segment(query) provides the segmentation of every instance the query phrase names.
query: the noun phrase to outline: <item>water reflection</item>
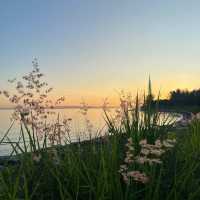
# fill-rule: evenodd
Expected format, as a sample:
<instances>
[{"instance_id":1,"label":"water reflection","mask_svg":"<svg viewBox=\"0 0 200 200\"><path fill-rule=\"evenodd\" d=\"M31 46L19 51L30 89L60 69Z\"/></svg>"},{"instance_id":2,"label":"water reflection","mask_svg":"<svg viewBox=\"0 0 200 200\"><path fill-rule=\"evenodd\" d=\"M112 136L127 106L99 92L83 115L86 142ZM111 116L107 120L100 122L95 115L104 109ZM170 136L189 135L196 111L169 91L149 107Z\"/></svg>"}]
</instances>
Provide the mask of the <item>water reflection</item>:
<instances>
[{"instance_id":1,"label":"water reflection","mask_svg":"<svg viewBox=\"0 0 200 200\"><path fill-rule=\"evenodd\" d=\"M70 136L73 141L75 141L80 137L86 139L90 136L86 134L86 127L85 116L82 115L79 109L73 109L75 108L71 109L57 109L55 110L56 114L51 117L52 122L57 120L57 114L59 114L61 120L65 118L70 118L72 119L71 124L71 134ZM93 133L97 134L96 133L101 130L103 135L105 129L105 125L104 114L103 110L98 108L93 108L95 109L88 109L87 117L90 121L93 126ZM11 119L10 118L13 111L14 110L0 110L0 137L1 139L9 127L11 123ZM13 141L18 141L18 139L20 135L20 130L19 123L16 122L9 133L9 138ZM12 149L10 145L9 145L3 144L5 145L0 145L0 155L8 155L11 151ZM165 114L161 114L161 121L165 118ZM115 112L115 109L110 109L111 114ZM177 120L181 116L176 116Z\"/></svg>"},{"instance_id":2,"label":"water reflection","mask_svg":"<svg viewBox=\"0 0 200 200\"><path fill-rule=\"evenodd\" d=\"M51 121L56 121L57 119L57 115L58 113L61 120L65 118L70 118L72 119L71 124L71 138L74 142L79 137L88 137L83 135L84 134L86 129L86 125L85 120L86 120L85 116L82 115L79 109L55 109L55 115L51 116ZM89 119L93 126L93 130L95 134L98 130L102 130L103 127L105 127L105 122L103 116L104 114L102 109L98 109L94 108L96 109L89 109L87 115L87 119ZM13 111L14 110L0 110L0 138L2 138L9 127L11 123L11 119L10 118ZM15 122L15 123L8 135L11 140L14 141L18 141L18 139L20 135L20 127L18 122ZM0 145L0 155L7 155L11 150L11 149L10 145L9 145L3 144L5 145ZM114 112L114 109L113 111L110 112Z\"/></svg>"}]
</instances>

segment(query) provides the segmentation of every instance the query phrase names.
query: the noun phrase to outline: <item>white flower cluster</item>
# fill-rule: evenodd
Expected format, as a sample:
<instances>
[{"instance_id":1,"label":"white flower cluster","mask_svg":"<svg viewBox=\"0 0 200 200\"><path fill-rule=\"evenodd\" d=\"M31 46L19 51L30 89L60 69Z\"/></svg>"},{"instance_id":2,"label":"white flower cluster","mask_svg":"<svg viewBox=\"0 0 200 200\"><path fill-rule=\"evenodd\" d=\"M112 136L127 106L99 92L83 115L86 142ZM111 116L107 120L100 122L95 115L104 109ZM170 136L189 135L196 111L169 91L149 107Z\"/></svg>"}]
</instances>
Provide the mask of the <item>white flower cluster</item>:
<instances>
[{"instance_id":1,"label":"white flower cluster","mask_svg":"<svg viewBox=\"0 0 200 200\"><path fill-rule=\"evenodd\" d=\"M149 181L149 177L144 173L140 172L141 171L135 170L129 171L129 164L130 166L133 162L134 164L134 151L132 138L130 138L129 137L128 142L126 145L128 149L126 153L126 156L124 162L126 163L122 165L121 164L119 172L122 176L125 183L129 184L130 183L130 179L133 179L135 181L140 182L145 184L146 183Z\"/></svg>"},{"instance_id":2,"label":"white flower cluster","mask_svg":"<svg viewBox=\"0 0 200 200\"><path fill-rule=\"evenodd\" d=\"M156 140L154 145L150 144L148 144L146 139L140 141L141 149L140 153L139 155L135 157L135 161L140 164L148 163L151 165L155 163L156 164L160 164L162 163L162 159L161 161L160 156L164 154L168 149L173 148L176 141L175 139L167 139L161 142L162 141L158 139Z\"/></svg>"},{"instance_id":3,"label":"white flower cluster","mask_svg":"<svg viewBox=\"0 0 200 200\"><path fill-rule=\"evenodd\" d=\"M146 163L150 165L157 164L162 164L161 155L163 155L168 149L173 148L177 140L173 139L167 139L162 141L158 139L156 140L154 145L152 144L148 144L146 139L140 141L141 150L139 154L138 155L134 155L134 151L132 138L129 138L127 143L126 146L128 149L126 153L126 156L124 160L124 164L120 166L120 170L119 171L123 177L124 181L129 184L131 178L136 181L144 184L148 182L150 179L146 174L137 170L129 171L130 166L134 164L135 163L141 164L145 164Z\"/></svg>"}]
</instances>

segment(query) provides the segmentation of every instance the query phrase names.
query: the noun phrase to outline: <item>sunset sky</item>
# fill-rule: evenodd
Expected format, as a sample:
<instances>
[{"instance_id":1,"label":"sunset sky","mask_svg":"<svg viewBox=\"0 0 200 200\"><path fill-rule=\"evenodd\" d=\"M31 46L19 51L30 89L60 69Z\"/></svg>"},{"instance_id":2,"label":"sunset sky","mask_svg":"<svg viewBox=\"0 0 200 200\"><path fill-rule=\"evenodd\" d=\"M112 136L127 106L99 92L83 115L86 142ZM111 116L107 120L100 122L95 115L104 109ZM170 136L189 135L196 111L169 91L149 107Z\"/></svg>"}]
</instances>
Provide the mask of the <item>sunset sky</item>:
<instances>
[{"instance_id":1,"label":"sunset sky","mask_svg":"<svg viewBox=\"0 0 200 200\"><path fill-rule=\"evenodd\" d=\"M90 105L100 105L105 97L109 98L111 104L115 104L118 96L117 91L123 89L134 93L137 91L142 92L147 88L148 78L150 74L155 94L160 88L164 98L169 91L176 88L200 88L200 1L196 0L187 1L181 0L103 0L0 0L0 88L7 88L7 80L24 74L32 69L31 62L34 57L38 58L41 70L46 74L46 79L55 89L53 95L58 96L63 95L67 97L66 105L78 105L83 97ZM5 100L0 97L0 106L6 105Z\"/></svg>"}]
</instances>

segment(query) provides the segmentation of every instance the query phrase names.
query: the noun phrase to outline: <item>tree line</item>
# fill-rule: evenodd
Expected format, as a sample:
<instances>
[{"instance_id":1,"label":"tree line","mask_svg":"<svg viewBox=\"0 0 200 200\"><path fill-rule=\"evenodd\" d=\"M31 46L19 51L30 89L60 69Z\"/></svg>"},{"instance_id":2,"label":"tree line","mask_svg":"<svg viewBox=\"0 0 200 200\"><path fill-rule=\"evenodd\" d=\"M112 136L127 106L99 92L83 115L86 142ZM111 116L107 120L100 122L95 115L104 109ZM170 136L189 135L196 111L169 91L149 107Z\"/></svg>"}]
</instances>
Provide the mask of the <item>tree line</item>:
<instances>
[{"instance_id":1,"label":"tree line","mask_svg":"<svg viewBox=\"0 0 200 200\"><path fill-rule=\"evenodd\" d=\"M159 100L159 106L200 106L200 89L198 89L190 91L186 90L177 89L172 91L169 93L169 97L170 98L166 99ZM156 103L156 100L152 101L155 103Z\"/></svg>"}]
</instances>

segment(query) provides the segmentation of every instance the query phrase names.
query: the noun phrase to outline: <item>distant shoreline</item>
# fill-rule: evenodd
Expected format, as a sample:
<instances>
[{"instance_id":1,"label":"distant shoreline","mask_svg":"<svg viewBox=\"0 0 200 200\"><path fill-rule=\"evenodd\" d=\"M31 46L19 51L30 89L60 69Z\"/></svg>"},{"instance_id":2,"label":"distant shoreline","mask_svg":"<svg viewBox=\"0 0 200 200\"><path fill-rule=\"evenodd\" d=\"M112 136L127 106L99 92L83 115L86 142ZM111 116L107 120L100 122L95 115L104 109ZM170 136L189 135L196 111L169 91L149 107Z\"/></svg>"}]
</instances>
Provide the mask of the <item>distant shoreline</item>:
<instances>
[{"instance_id":1,"label":"distant shoreline","mask_svg":"<svg viewBox=\"0 0 200 200\"><path fill-rule=\"evenodd\" d=\"M80 109L84 107L81 106L59 106L57 107L52 108L54 109ZM103 109L103 107L101 106L87 106L88 109ZM4 107L6 108L0 107L0 110L12 110L16 108L13 107ZM106 108L110 109L119 108L116 106L109 106ZM46 109L48 109L47 107Z\"/></svg>"}]
</instances>

